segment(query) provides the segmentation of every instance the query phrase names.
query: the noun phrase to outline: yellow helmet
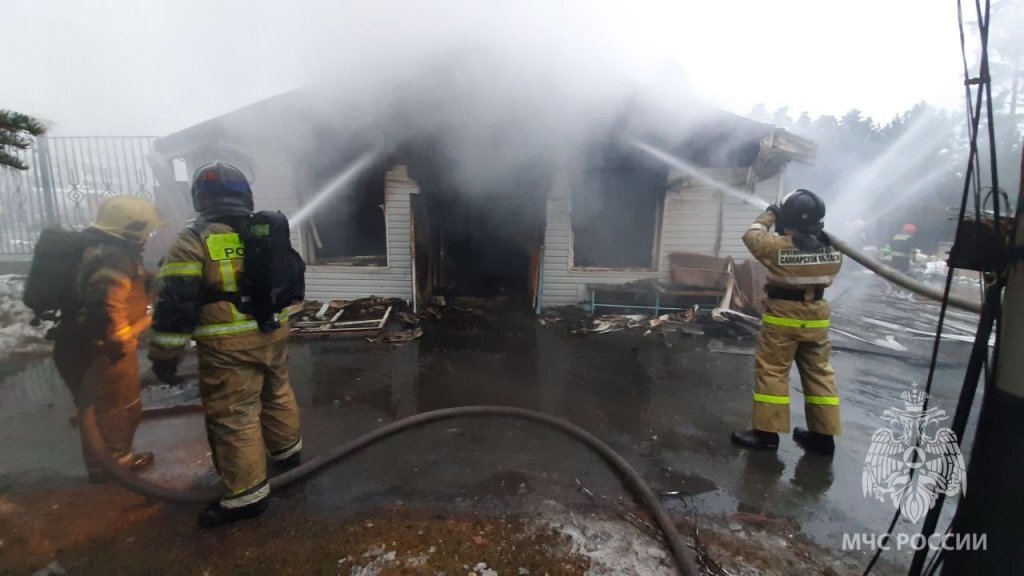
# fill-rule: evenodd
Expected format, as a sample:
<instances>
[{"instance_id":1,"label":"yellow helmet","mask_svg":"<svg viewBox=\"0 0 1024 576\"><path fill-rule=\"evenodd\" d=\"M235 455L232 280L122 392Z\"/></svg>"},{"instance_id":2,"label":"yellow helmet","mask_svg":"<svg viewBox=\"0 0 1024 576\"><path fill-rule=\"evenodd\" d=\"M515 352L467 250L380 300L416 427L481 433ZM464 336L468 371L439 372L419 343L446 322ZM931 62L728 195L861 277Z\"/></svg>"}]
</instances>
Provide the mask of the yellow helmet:
<instances>
[{"instance_id":1,"label":"yellow helmet","mask_svg":"<svg viewBox=\"0 0 1024 576\"><path fill-rule=\"evenodd\" d=\"M163 224L162 220L155 205L148 200L134 196L116 196L103 201L99 208L95 221L92 226L97 229L133 243L144 244L156 229Z\"/></svg>"}]
</instances>

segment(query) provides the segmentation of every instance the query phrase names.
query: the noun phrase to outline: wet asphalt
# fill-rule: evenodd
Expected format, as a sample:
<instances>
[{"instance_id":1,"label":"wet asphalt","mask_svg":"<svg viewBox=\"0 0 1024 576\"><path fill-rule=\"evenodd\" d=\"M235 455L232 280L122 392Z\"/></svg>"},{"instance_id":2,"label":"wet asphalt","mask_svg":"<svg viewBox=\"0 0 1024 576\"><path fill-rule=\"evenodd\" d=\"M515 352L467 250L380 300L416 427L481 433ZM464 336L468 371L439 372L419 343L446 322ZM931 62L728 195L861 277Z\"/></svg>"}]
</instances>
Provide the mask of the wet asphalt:
<instances>
[{"instance_id":1,"label":"wet asphalt","mask_svg":"<svg viewBox=\"0 0 1024 576\"><path fill-rule=\"evenodd\" d=\"M452 320L428 323L422 340L399 344L374 344L361 340L292 340L291 375L301 410L308 457L393 420L434 409L477 404L518 406L567 418L604 440L631 462L656 490L688 492L701 515L724 516L740 512L795 520L803 533L825 548L840 551L844 533L884 531L894 508L863 496L861 479L865 455L883 410L900 405L899 394L915 382L925 383L928 367L922 360L841 349L832 356L841 392L844 431L833 459L805 453L785 435L777 452L744 451L729 444L730 431L749 428L753 340L720 340L676 334L644 336L641 331L573 336L563 325L543 326L528 312L496 306L479 315L465 314ZM535 424L498 419L467 418L433 424L380 443L277 495L294 512L320 519L341 519L409 503L424 509L515 510L523 485L542 491L549 477L566 486L578 480L593 491L613 497L626 493L619 480L586 448ZM71 487L84 483L72 402L48 359L6 364L0 377L0 493ZM200 414L147 418L136 436L136 448L155 450L158 460L149 477L181 486L212 473ZM944 345L943 360L935 375L932 402L952 415L968 352L967 344ZM791 380L793 425L804 423L795 370ZM571 500L580 495L554 486L549 496ZM669 503L680 515L686 512L670 498Z\"/></svg>"}]
</instances>

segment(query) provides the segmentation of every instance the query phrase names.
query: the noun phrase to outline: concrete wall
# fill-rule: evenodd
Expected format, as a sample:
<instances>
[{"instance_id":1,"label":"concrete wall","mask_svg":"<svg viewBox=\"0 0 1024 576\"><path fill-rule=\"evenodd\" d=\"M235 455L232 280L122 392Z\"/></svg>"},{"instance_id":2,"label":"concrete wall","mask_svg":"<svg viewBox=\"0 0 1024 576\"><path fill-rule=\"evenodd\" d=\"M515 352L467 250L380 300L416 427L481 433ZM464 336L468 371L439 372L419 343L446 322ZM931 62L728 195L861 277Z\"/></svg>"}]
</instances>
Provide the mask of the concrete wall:
<instances>
[{"instance_id":1,"label":"concrete wall","mask_svg":"<svg viewBox=\"0 0 1024 576\"><path fill-rule=\"evenodd\" d=\"M622 284L642 279L655 278L667 281L669 277L668 253L682 251L729 256L741 261L750 257L740 238L760 210L739 200L726 197L710 188L701 186L689 186L672 189L666 193L663 209L657 268L650 270L615 270L575 269L572 263L571 184L567 178L559 178L548 197L541 300L541 307L575 304L590 299L586 284ZM775 202L781 175L758 182L755 192L770 202Z\"/></svg>"}]
</instances>

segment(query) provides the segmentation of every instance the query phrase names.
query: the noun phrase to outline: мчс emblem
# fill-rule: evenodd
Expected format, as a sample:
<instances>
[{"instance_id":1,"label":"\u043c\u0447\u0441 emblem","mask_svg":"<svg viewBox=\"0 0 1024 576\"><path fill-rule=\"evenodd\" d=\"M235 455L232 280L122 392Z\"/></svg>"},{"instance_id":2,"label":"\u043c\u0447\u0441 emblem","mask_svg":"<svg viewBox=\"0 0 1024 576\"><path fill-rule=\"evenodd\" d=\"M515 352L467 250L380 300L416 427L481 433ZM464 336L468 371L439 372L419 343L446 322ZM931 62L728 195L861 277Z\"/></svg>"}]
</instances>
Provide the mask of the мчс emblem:
<instances>
[{"instance_id":1,"label":"\u043c\u0447\u0441 emblem","mask_svg":"<svg viewBox=\"0 0 1024 576\"><path fill-rule=\"evenodd\" d=\"M884 411L882 417L889 422L889 426L880 428L873 434L863 468L862 485L864 495L884 502L887 496L900 513L912 522L917 522L933 507L939 494L951 496L966 492L966 467L955 434L950 428L938 426L941 421L948 419L944 410L933 407L924 410L927 395L915 386L911 391L905 391L900 395L905 408L894 408Z\"/></svg>"}]
</instances>

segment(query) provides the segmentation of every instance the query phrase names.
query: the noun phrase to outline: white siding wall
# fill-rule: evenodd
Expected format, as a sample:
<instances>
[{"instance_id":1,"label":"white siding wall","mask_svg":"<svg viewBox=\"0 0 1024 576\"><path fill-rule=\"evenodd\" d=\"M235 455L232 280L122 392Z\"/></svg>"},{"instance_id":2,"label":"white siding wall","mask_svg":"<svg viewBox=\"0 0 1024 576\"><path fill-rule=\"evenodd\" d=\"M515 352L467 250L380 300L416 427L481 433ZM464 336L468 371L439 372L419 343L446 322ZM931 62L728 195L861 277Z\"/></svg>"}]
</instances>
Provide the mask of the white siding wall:
<instances>
[{"instance_id":1,"label":"white siding wall","mask_svg":"<svg viewBox=\"0 0 1024 576\"><path fill-rule=\"evenodd\" d=\"M720 253L721 257L730 256L738 262L751 258L750 254L742 241L742 237L753 221L763 210L735 198L727 197L724 202L723 227L723 234ZM772 203L776 201L777 180L773 178L766 182L771 182L770 191L759 185L757 194Z\"/></svg>"},{"instance_id":2,"label":"white siding wall","mask_svg":"<svg viewBox=\"0 0 1024 576\"><path fill-rule=\"evenodd\" d=\"M760 210L739 200L728 198L723 202L719 193L710 188L697 186L677 189L667 192L664 204L658 269L650 271L608 270L575 270L572 265L571 186L566 178L559 178L548 197L541 305L545 307L575 304L590 298L585 285L597 283L618 284L649 278L657 278L668 281L669 275L668 253L682 251L713 254L718 237L720 213L722 218L722 235L719 256L743 260L749 256L740 238ZM773 203L778 191L779 175L758 183L755 193Z\"/></svg>"},{"instance_id":3,"label":"white siding wall","mask_svg":"<svg viewBox=\"0 0 1024 576\"><path fill-rule=\"evenodd\" d=\"M254 196L255 210L261 210L280 211L289 216L295 214L299 207L295 170L289 155L278 147L253 145L249 147L255 170L254 177L251 182ZM301 234L299 228L293 226L290 231L293 246L301 247Z\"/></svg>"},{"instance_id":4,"label":"white siding wall","mask_svg":"<svg viewBox=\"0 0 1024 576\"><path fill-rule=\"evenodd\" d=\"M294 177L294 168L286 156L278 151L266 150L256 150L253 155L254 163L258 168L252 183L256 210L278 210L288 214L294 214L298 208L297 188ZM298 236L293 229L293 239Z\"/></svg>"},{"instance_id":5,"label":"white siding wall","mask_svg":"<svg viewBox=\"0 0 1024 576\"><path fill-rule=\"evenodd\" d=\"M306 287L307 299L325 300L332 299L352 299L373 296L396 298L411 301L413 296L412 277L412 232L410 195L419 192L416 183L409 179L405 166L397 166L389 171L386 177L385 210L387 237L388 267L366 267L333 265L307 266Z\"/></svg>"}]
</instances>

